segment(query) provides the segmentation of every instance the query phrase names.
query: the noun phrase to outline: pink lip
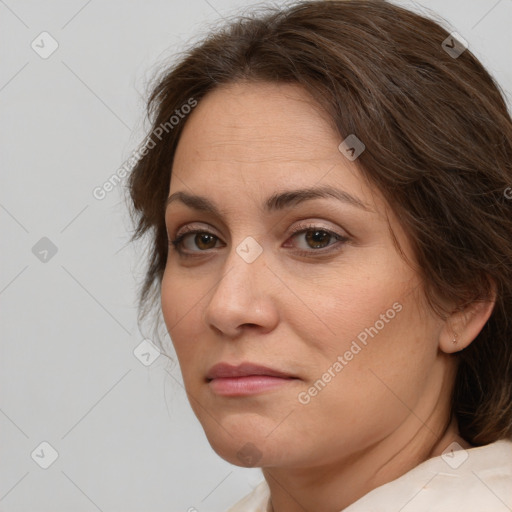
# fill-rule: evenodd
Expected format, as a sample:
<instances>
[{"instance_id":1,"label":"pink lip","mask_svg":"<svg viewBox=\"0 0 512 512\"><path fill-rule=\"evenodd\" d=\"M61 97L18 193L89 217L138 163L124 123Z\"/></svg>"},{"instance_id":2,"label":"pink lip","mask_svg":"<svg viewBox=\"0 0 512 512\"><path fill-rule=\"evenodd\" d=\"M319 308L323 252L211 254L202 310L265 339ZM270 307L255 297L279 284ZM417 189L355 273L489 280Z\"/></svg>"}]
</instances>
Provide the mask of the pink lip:
<instances>
[{"instance_id":1,"label":"pink lip","mask_svg":"<svg viewBox=\"0 0 512 512\"><path fill-rule=\"evenodd\" d=\"M233 366L226 363L219 363L211 368L206 376L206 380L209 384L210 388L217 394L227 396L240 396L258 393L264 391L276 388L297 379L296 377L274 369L250 363L244 363L237 366Z\"/></svg>"}]
</instances>

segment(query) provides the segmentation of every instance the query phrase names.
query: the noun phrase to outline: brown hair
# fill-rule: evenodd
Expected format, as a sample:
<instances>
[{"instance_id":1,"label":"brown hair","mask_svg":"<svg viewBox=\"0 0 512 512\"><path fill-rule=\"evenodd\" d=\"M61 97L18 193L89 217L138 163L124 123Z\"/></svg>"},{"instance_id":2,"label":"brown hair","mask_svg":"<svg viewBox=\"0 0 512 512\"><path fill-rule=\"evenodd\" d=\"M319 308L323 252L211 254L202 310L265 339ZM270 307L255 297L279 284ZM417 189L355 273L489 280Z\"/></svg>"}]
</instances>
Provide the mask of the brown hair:
<instances>
[{"instance_id":1,"label":"brown hair","mask_svg":"<svg viewBox=\"0 0 512 512\"><path fill-rule=\"evenodd\" d=\"M329 115L342 140L353 133L367 145L357 162L364 178L378 188L391 206L412 242L429 305L441 316L445 313L437 298L453 301L462 308L474 301L491 299L493 283L498 297L491 316L473 343L456 355L459 360L452 405L462 437L476 446L512 436L512 327L507 316L512 314L512 203L505 192L512 183L512 122L501 90L469 49L457 56L449 54L442 45L450 34L437 22L381 0L306 1L283 9L270 8L262 14L241 17L206 37L160 77L148 100L148 115L152 122L152 132L145 141L153 143L136 165L129 179L133 218L136 224L133 240L151 233L150 259L140 291L140 311L143 318L157 301L168 252L164 213L175 149L186 119L170 124L169 119L184 105L198 101L217 86L243 80L294 83L303 86Z\"/></svg>"}]
</instances>

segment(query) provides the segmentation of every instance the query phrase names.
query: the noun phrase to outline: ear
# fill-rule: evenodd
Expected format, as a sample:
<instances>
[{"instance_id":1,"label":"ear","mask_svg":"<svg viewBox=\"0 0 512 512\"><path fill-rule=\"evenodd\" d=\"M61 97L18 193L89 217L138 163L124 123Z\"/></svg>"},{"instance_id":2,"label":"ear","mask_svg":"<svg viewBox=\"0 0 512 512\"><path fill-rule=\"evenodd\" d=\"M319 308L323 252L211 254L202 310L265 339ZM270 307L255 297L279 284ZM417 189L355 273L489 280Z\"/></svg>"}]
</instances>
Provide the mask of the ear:
<instances>
[{"instance_id":1,"label":"ear","mask_svg":"<svg viewBox=\"0 0 512 512\"><path fill-rule=\"evenodd\" d=\"M446 321L441 331L439 339L439 348L446 353L452 353L461 351L471 344L480 332L490 317L494 308L496 299L496 286L492 282L492 287L491 298L487 300L481 300L473 302L462 310L458 309L454 310Z\"/></svg>"}]
</instances>

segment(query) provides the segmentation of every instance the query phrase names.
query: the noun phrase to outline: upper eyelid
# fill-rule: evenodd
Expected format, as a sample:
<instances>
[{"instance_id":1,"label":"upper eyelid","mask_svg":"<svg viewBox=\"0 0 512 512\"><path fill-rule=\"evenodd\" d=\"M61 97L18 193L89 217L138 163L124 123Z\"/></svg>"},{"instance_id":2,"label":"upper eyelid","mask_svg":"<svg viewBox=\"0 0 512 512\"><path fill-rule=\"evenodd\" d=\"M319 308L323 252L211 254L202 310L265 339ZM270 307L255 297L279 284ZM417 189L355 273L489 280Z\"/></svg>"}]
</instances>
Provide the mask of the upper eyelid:
<instances>
[{"instance_id":1,"label":"upper eyelid","mask_svg":"<svg viewBox=\"0 0 512 512\"><path fill-rule=\"evenodd\" d=\"M196 226L193 224L187 224L185 225L180 227L175 230L176 233L174 237L175 238L185 235L192 231L194 232L197 231L201 231L207 232L215 236L219 236L214 233L219 231L215 229L211 226L206 227L202 226ZM179 232L183 230L182 234Z\"/></svg>"},{"instance_id":2,"label":"upper eyelid","mask_svg":"<svg viewBox=\"0 0 512 512\"><path fill-rule=\"evenodd\" d=\"M320 231L325 231L335 236L342 238L348 238L351 236L343 229L344 233L340 233L335 229L323 226L319 224L322 221L303 221L302 225L298 220L299 224L290 231L286 236L293 236L311 229L317 229ZM219 241L221 237L216 234L212 231L217 231L214 229L210 232L209 228L205 228L188 224L177 229L175 235L171 238L176 239L181 238L189 234L197 234L197 232L204 232L216 237ZM181 233L179 232L183 229L185 230Z\"/></svg>"}]
</instances>

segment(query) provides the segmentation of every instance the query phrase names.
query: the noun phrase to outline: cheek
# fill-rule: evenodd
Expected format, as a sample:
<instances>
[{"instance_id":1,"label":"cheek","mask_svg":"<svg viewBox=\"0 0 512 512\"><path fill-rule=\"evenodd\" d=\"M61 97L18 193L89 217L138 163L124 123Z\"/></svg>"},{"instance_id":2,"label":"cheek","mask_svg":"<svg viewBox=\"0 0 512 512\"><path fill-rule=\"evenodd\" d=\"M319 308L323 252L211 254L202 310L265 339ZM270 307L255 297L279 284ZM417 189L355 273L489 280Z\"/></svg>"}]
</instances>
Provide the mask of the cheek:
<instances>
[{"instance_id":1,"label":"cheek","mask_svg":"<svg viewBox=\"0 0 512 512\"><path fill-rule=\"evenodd\" d=\"M304 314L296 315L297 309L288 308L287 322L291 325L295 325L298 333L303 333L309 344L313 346L319 355L334 357L350 349L352 341L357 340L363 344L374 337L381 338L388 331L391 324L400 323L401 310L411 288L410 275L404 275L395 279L393 273L383 268L353 270L341 269L322 279L315 279L314 283L301 281L294 283L297 296L306 298L300 306Z\"/></svg>"},{"instance_id":2,"label":"cheek","mask_svg":"<svg viewBox=\"0 0 512 512\"><path fill-rule=\"evenodd\" d=\"M295 319L296 330L308 346L304 355L308 362L307 375L308 396L319 404L324 402L334 404L372 403L378 408L387 402L386 397L393 402L398 401L386 385L412 399L426 378L428 367L433 364L436 354L436 336L439 326L420 301L418 283L405 274L400 280L384 280L380 279L352 279L349 286L325 288L321 293L317 293L315 304L322 321L307 321L305 317Z\"/></svg>"},{"instance_id":3,"label":"cheek","mask_svg":"<svg viewBox=\"0 0 512 512\"><path fill-rule=\"evenodd\" d=\"M168 274L167 270L165 270L161 286L161 307L166 326L170 334L175 324L177 324L178 320L183 313L182 310L183 301L178 299L178 293L176 283Z\"/></svg>"},{"instance_id":4,"label":"cheek","mask_svg":"<svg viewBox=\"0 0 512 512\"><path fill-rule=\"evenodd\" d=\"M381 330L369 330L365 345L353 335L342 339L327 357L318 357L318 351L314 350L309 360L315 359L314 369L304 387L300 403L293 416L301 421L288 425L295 433L297 439L306 439L310 432L323 432L328 442L325 446L326 456L334 450L352 450L356 446L361 448L382 439L394 431L409 415L424 392L430 371L435 360L435 335L431 324L419 322L414 303L404 301L401 309ZM339 436L339 432L344 432L345 436Z\"/></svg>"},{"instance_id":5,"label":"cheek","mask_svg":"<svg viewBox=\"0 0 512 512\"><path fill-rule=\"evenodd\" d=\"M360 314L360 307L349 305L357 316L338 320L340 335L331 341L327 349L320 344L312 349L311 360L315 360L315 370L310 374L309 387L310 402L320 415L328 411L340 420L346 410L352 410L357 404L365 406L358 413L362 427L365 421L375 417L382 421L385 416L395 419L408 412L404 404L414 404L428 379L429 370L435 362L437 350L436 338L439 326L434 318L418 308L418 302L414 294L408 294L399 301L393 301L394 294L389 294L381 302L376 298L372 308L368 303Z\"/></svg>"},{"instance_id":6,"label":"cheek","mask_svg":"<svg viewBox=\"0 0 512 512\"><path fill-rule=\"evenodd\" d=\"M197 343L190 343L189 340L196 339L200 336L201 328L201 301L205 296L204 289L189 282L181 277L174 275L166 269L162 280L161 291L161 302L162 314L169 334L181 365L187 363L187 358L192 357L193 351L200 345ZM196 290L203 290L202 293Z\"/></svg>"},{"instance_id":7,"label":"cheek","mask_svg":"<svg viewBox=\"0 0 512 512\"><path fill-rule=\"evenodd\" d=\"M181 270L174 264L168 264L165 269L162 280L161 289L161 303L162 311L167 327L172 329L176 326L191 325L196 325L189 320L199 313L201 302L205 297L209 288L193 271L191 273Z\"/></svg>"}]
</instances>

